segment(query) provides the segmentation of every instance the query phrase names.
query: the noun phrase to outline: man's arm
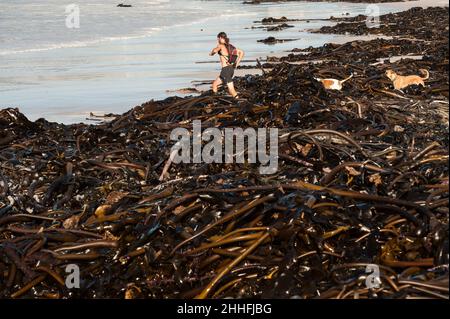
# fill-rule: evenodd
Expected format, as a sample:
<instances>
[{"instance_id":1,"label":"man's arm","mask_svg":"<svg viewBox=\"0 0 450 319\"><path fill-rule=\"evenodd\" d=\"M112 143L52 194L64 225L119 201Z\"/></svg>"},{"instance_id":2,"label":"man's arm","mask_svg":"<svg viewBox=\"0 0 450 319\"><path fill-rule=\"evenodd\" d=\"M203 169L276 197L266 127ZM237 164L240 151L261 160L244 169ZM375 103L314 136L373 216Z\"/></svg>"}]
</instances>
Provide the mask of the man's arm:
<instances>
[{"instance_id":1,"label":"man's arm","mask_svg":"<svg viewBox=\"0 0 450 319\"><path fill-rule=\"evenodd\" d=\"M243 51L239 49L237 49L238 57L238 58L235 64L235 68L237 68L239 64L244 57L245 55L244 51Z\"/></svg>"},{"instance_id":2,"label":"man's arm","mask_svg":"<svg viewBox=\"0 0 450 319\"><path fill-rule=\"evenodd\" d=\"M221 49L220 45L219 45L213 49L212 50L210 53L210 56L212 56L219 52Z\"/></svg>"}]
</instances>

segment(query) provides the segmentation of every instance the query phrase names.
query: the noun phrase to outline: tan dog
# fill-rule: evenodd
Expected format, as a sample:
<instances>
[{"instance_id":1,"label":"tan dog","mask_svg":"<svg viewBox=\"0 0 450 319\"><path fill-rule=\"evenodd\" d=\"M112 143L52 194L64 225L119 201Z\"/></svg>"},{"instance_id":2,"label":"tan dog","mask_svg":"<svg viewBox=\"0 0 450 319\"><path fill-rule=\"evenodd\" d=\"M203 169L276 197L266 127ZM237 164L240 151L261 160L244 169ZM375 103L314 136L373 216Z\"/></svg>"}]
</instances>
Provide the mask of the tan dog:
<instances>
[{"instance_id":1,"label":"tan dog","mask_svg":"<svg viewBox=\"0 0 450 319\"><path fill-rule=\"evenodd\" d=\"M422 85L424 88L425 86L424 80L427 80L429 77L429 73L428 71L424 69L420 69L420 70L424 75L425 73L425 77L421 77L416 75L404 76L399 75L395 72L392 70L387 70L385 74L393 83L395 89L397 90L401 90L411 85Z\"/></svg>"},{"instance_id":2,"label":"tan dog","mask_svg":"<svg viewBox=\"0 0 450 319\"><path fill-rule=\"evenodd\" d=\"M332 90L342 90L343 84L344 83L353 77L353 74L350 75L350 76L343 80L332 79L330 78L324 79L316 78L314 79L322 83L325 89Z\"/></svg>"}]
</instances>

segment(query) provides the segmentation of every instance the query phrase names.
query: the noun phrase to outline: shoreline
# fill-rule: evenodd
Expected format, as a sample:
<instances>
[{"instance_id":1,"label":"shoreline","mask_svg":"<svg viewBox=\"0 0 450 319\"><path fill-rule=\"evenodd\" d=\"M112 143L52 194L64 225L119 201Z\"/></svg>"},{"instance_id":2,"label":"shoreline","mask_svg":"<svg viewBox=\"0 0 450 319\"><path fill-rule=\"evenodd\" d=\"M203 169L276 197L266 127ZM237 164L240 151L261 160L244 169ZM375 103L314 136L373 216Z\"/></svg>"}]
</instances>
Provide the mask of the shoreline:
<instances>
[{"instance_id":1,"label":"shoreline","mask_svg":"<svg viewBox=\"0 0 450 319\"><path fill-rule=\"evenodd\" d=\"M224 95L212 96L207 92L191 97L176 97L146 102L104 123L63 125L42 119L32 122L15 109L0 110L0 194L5 201L0 207L0 229L5 245L0 245L0 273L7 277L0 284L0 296L34 298L52 296L74 298L338 298L379 298L400 299L425 297L448 299L448 187L449 183L448 92L448 8L411 9L394 15L397 28L383 27L386 37L400 29L405 35L418 33L416 39L375 39L291 50L285 57L270 57L263 66L262 75L248 75L235 79L243 100L236 102ZM193 120L201 120L203 127L228 128L280 128L278 172L271 175L259 175L258 165L245 163L213 164L175 164L170 161L172 128L190 128ZM384 74L392 68L401 74L415 74L422 68L430 71L425 88L413 86L398 93ZM58 286L57 281L67 262L79 264L86 287L74 293ZM368 289L362 277L368 264L378 264L383 273L381 288ZM342 79L354 74L341 91L326 90L316 77ZM358 24L344 20L327 32L359 32ZM434 16L447 22L444 27L429 22ZM39 275L33 290L20 290ZM36 261L54 270L50 272L35 267ZM20 278L10 274L14 267L24 274ZM410 59L389 59L398 56L415 56ZM416 32L414 25L421 25L424 32Z\"/></svg>"}]
</instances>

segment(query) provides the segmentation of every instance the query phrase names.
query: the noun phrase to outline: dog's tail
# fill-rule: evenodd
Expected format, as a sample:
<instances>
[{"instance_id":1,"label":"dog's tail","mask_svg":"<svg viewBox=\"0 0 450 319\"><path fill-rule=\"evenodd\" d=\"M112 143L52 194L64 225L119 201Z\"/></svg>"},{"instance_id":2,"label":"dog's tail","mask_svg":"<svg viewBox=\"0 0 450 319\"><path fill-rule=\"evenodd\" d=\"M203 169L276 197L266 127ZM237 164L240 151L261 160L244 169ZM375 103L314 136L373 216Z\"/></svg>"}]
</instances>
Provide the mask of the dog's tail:
<instances>
[{"instance_id":1,"label":"dog's tail","mask_svg":"<svg viewBox=\"0 0 450 319\"><path fill-rule=\"evenodd\" d=\"M420 71L426 76L421 79L425 80L429 79L429 71L425 69L420 69Z\"/></svg>"},{"instance_id":2,"label":"dog's tail","mask_svg":"<svg viewBox=\"0 0 450 319\"><path fill-rule=\"evenodd\" d=\"M345 79L340 82L343 83L344 83L352 78L354 74L352 73L350 76Z\"/></svg>"},{"instance_id":3,"label":"dog's tail","mask_svg":"<svg viewBox=\"0 0 450 319\"><path fill-rule=\"evenodd\" d=\"M314 79L315 80L319 82L323 80L321 78L313 77Z\"/></svg>"}]
</instances>

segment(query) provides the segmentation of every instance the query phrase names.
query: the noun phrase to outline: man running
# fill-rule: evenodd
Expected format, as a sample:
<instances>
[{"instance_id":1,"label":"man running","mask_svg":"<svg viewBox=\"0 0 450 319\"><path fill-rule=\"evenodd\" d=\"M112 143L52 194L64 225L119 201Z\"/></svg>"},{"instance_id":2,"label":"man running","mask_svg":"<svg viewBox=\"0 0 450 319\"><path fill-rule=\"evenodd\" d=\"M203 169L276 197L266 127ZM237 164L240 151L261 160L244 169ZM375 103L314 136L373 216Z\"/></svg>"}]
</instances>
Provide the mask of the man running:
<instances>
[{"instance_id":1,"label":"man running","mask_svg":"<svg viewBox=\"0 0 450 319\"><path fill-rule=\"evenodd\" d=\"M220 56L220 60L222 68L220 75L215 80L212 85L212 89L214 93L218 93L218 87L223 83L227 85L229 93L234 97L232 98L239 99L238 95L234 87L233 81L234 71L238 66L244 56L244 52L230 44L230 40L225 32L220 32L217 37L217 46L211 51L210 56L214 56L217 52Z\"/></svg>"}]
</instances>

